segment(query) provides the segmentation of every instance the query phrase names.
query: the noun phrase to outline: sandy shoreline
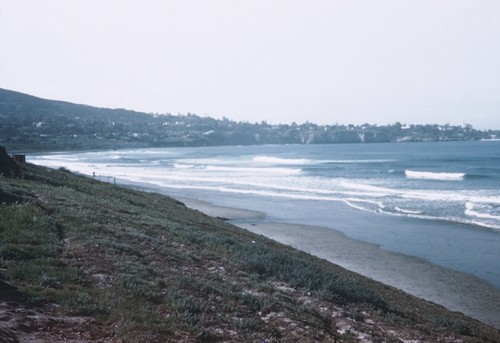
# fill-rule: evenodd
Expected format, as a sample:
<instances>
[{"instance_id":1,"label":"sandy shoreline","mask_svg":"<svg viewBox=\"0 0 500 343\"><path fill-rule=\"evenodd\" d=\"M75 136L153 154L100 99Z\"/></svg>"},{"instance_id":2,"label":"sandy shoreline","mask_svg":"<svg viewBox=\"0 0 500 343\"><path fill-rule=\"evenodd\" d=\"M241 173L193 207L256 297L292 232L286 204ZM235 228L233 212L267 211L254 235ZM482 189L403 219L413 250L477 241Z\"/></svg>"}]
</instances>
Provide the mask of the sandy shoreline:
<instances>
[{"instance_id":1,"label":"sandy shoreline","mask_svg":"<svg viewBox=\"0 0 500 343\"><path fill-rule=\"evenodd\" d=\"M211 216L227 218L234 224L249 231L260 234L334 263L352 271L402 290L407 293L441 305L453 311L457 311L500 329L500 290L482 279L468 274L437 266L421 259L383 250L375 245L348 238L343 233L327 228L294 224L265 222L263 213L241 209L222 207L205 202L187 198L177 198L189 207L199 210Z\"/></svg>"}]
</instances>

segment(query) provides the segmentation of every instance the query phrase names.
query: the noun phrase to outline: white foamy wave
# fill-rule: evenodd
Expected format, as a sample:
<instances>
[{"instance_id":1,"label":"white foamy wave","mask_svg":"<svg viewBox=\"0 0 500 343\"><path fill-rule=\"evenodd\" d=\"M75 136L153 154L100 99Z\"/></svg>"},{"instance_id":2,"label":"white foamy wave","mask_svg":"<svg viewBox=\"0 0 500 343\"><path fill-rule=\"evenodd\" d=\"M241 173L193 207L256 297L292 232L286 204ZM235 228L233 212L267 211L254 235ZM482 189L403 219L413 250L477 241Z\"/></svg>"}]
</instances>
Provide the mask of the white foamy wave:
<instances>
[{"instance_id":1,"label":"white foamy wave","mask_svg":"<svg viewBox=\"0 0 500 343\"><path fill-rule=\"evenodd\" d=\"M408 214L412 214L416 215L418 214L422 214L422 212L421 211L417 211L413 210L403 209L399 207L397 207L396 205L395 210L401 213Z\"/></svg>"},{"instance_id":2,"label":"white foamy wave","mask_svg":"<svg viewBox=\"0 0 500 343\"><path fill-rule=\"evenodd\" d=\"M466 208L464 212L466 216L471 219L465 219L463 222L467 224L474 225L497 231L500 231L500 215L498 215L487 212L487 209L483 208L477 204L469 202L465 204ZM476 206L481 208L478 209L477 210Z\"/></svg>"},{"instance_id":3,"label":"white foamy wave","mask_svg":"<svg viewBox=\"0 0 500 343\"><path fill-rule=\"evenodd\" d=\"M252 160L255 162L270 164L289 165L302 165L311 164L315 163L311 160L307 159L289 159L270 156L255 156Z\"/></svg>"},{"instance_id":4,"label":"white foamy wave","mask_svg":"<svg viewBox=\"0 0 500 343\"><path fill-rule=\"evenodd\" d=\"M367 163L381 163L392 162L395 160L387 159L364 159L356 160L352 159L332 160L319 160L301 159L285 158L270 156L255 156L252 161L260 163L272 164L285 165L305 165L326 163L335 164L344 164Z\"/></svg>"},{"instance_id":5,"label":"white foamy wave","mask_svg":"<svg viewBox=\"0 0 500 343\"><path fill-rule=\"evenodd\" d=\"M340 202L345 200L342 198L328 197L310 194L304 194L282 193L264 190L250 189L246 189L223 186L199 185L180 184L166 183L157 181L147 182L156 185L167 188L186 189L207 190L228 193L252 195L280 198L299 200L333 201Z\"/></svg>"},{"instance_id":6,"label":"white foamy wave","mask_svg":"<svg viewBox=\"0 0 500 343\"><path fill-rule=\"evenodd\" d=\"M428 201L440 201L459 202L468 200L471 197L465 193L457 191L438 191L428 190L406 189L396 189L371 185L364 183L344 180L340 182L341 186L348 189L358 190L367 196L383 197L387 196L389 197L393 196L400 197L404 199L410 199ZM489 198L479 197L475 197L480 201L489 201Z\"/></svg>"},{"instance_id":7,"label":"white foamy wave","mask_svg":"<svg viewBox=\"0 0 500 343\"><path fill-rule=\"evenodd\" d=\"M300 173L302 169L284 168L262 168L240 167L235 167L213 166L207 166L205 170L212 171L225 171L243 173L257 173L289 175L296 175Z\"/></svg>"},{"instance_id":8,"label":"white foamy wave","mask_svg":"<svg viewBox=\"0 0 500 343\"><path fill-rule=\"evenodd\" d=\"M336 164L334 163L343 164L353 164L360 163L358 164L373 163L384 163L393 162L396 160L390 159L369 159L355 160L349 159L351 160L329 160L319 161L325 163L329 163Z\"/></svg>"},{"instance_id":9,"label":"white foamy wave","mask_svg":"<svg viewBox=\"0 0 500 343\"><path fill-rule=\"evenodd\" d=\"M357 190L367 195L371 195L379 197L392 195L401 193L401 191L388 188L384 187L375 186L363 183L354 182L345 180L342 180L339 185L344 188L353 190Z\"/></svg>"},{"instance_id":10,"label":"white foamy wave","mask_svg":"<svg viewBox=\"0 0 500 343\"><path fill-rule=\"evenodd\" d=\"M179 169L191 169L195 167L194 165L190 164L184 164L178 163L174 163L174 168Z\"/></svg>"},{"instance_id":11,"label":"white foamy wave","mask_svg":"<svg viewBox=\"0 0 500 343\"><path fill-rule=\"evenodd\" d=\"M68 155L44 155L42 156L35 156L31 159L34 161L45 161L43 160L52 161L68 161L73 162L81 160L77 157L72 157Z\"/></svg>"},{"instance_id":12,"label":"white foamy wave","mask_svg":"<svg viewBox=\"0 0 500 343\"><path fill-rule=\"evenodd\" d=\"M63 167L73 172L76 172L81 174L90 175L100 167L93 164L73 162L68 162L62 163L64 162L53 160L55 161L47 160L37 160L35 161L31 161L35 164L55 169L58 168Z\"/></svg>"},{"instance_id":13,"label":"white foamy wave","mask_svg":"<svg viewBox=\"0 0 500 343\"><path fill-rule=\"evenodd\" d=\"M373 201L365 199L347 198L342 200L344 201L343 202L349 206L356 209L367 212L377 213L381 211L384 207L383 203L377 201Z\"/></svg>"},{"instance_id":14,"label":"white foamy wave","mask_svg":"<svg viewBox=\"0 0 500 343\"><path fill-rule=\"evenodd\" d=\"M500 223L500 215L496 215L491 213L480 212L476 207L478 206L476 204L469 202L468 201L465 205L466 209L465 210L465 214L469 216L484 219L489 219L497 221Z\"/></svg>"},{"instance_id":15,"label":"white foamy wave","mask_svg":"<svg viewBox=\"0 0 500 343\"><path fill-rule=\"evenodd\" d=\"M488 195L484 195L486 196L474 196L470 197L470 201L474 203L482 203L489 204L493 205L500 206L500 196Z\"/></svg>"},{"instance_id":16,"label":"white foamy wave","mask_svg":"<svg viewBox=\"0 0 500 343\"><path fill-rule=\"evenodd\" d=\"M412 179L434 180L451 181L459 181L464 179L466 173L457 173L435 172L427 172L421 171L405 170L405 174L407 178Z\"/></svg>"},{"instance_id":17,"label":"white foamy wave","mask_svg":"<svg viewBox=\"0 0 500 343\"><path fill-rule=\"evenodd\" d=\"M178 163L187 164L191 164L196 166L217 165L234 165L236 161L231 159L217 158L185 158L181 159L176 160Z\"/></svg>"},{"instance_id":18,"label":"white foamy wave","mask_svg":"<svg viewBox=\"0 0 500 343\"><path fill-rule=\"evenodd\" d=\"M368 197L390 197L395 196L407 199L411 199L433 201L462 201L468 197L454 192L445 192L425 191L409 189L403 189L403 190L377 186L372 185L360 182L356 182L343 180L339 183L341 187L351 190L355 190Z\"/></svg>"}]
</instances>

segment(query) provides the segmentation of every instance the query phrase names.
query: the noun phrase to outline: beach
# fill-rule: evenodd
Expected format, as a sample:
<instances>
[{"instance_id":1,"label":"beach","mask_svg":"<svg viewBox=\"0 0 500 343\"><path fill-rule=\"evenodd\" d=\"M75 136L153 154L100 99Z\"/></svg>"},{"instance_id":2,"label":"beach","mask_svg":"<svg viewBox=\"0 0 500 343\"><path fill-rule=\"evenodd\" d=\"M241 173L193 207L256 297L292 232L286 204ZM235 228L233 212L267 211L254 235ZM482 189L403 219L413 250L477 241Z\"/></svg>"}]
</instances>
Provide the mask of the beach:
<instances>
[{"instance_id":1,"label":"beach","mask_svg":"<svg viewBox=\"0 0 500 343\"><path fill-rule=\"evenodd\" d=\"M254 233L259 234L306 252L387 285L394 287L414 296L439 304L453 311L459 312L500 329L500 290L487 282L472 275L438 266L421 259L381 249L376 245L355 240L347 237L342 233L331 228L285 223L267 222L264 213L236 208L218 206L199 200L181 197L176 198L190 207L211 216L225 218L235 225Z\"/></svg>"},{"instance_id":2,"label":"beach","mask_svg":"<svg viewBox=\"0 0 500 343\"><path fill-rule=\"evenodd\" d=\"M235 225L312 254L365 276L500 328L500 270L497 265L500 258L500 201L498 187L497 143L471 142L427 143L352 145L322 145L232 146L185 148L168 148L52 154L34 157L36 163L54 168L63 167L109 182L110 178L130 187L159 193L181 200L189 206L212 216L225 218Z\"/></svg>"}]
</instances>

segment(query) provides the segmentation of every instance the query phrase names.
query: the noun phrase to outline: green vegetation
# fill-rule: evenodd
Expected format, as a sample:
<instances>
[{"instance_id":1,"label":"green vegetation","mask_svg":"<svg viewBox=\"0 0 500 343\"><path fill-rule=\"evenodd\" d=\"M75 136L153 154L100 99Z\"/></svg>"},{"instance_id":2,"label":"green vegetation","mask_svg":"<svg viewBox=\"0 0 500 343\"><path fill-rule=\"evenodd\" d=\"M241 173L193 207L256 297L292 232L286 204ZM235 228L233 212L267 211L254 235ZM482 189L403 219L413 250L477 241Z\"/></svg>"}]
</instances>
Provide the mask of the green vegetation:
<instances>
[{"instance_id":1,"label":"green vegetation","mask_svg":"<svg viewBox=\"0 0 500 343\"><path fill-rule=\"evenodd\" d=\"M103 149L134 147L199 146L269 144L314 144L337 143L378 143L382 142L472 140L486 139L500 137L500 131L481 131L473 129L470 125L457 126L449 125L404 125L400 123L382 126L366 124L360 125L319 125L312 123L271 125L265 122L258 123L238 122L227 119L219 120L195 115L149 114L121 109L108 109L74 104L66 102L41 99L21 93L0 89L0 143L12 151Z\"/></svg>"},{"instance_id":2,"label":"green vegetation","mask_svg":"<svg viewBox=\"0 0 500 343\"><path fill-rule=\"evenodd\" d=\"M0 288L17 288L13 294L1 293L0 300L15 302L10 308L4 309L4 318L23 308L48 315L67 340L76 339L85 333L88 341L106 340L133 342L171 342L261 341L272 342L357 341L362 333L374 341L396 342L401 340L442 341L453 338L459 341L484 342L500 341L498 331L476 321L365 278L307 254L235 227L224 221L187 208L181 202L156 194L134 191L73 174L65 170L52 170L27 164L22 166L22 176L18 179L0 178ZM0 341L15 341L16 335L27 340L21 328L5 328L0 325ZM34 332L49 335L50 326L39 325Z\"/></svg>"}]
</instances>

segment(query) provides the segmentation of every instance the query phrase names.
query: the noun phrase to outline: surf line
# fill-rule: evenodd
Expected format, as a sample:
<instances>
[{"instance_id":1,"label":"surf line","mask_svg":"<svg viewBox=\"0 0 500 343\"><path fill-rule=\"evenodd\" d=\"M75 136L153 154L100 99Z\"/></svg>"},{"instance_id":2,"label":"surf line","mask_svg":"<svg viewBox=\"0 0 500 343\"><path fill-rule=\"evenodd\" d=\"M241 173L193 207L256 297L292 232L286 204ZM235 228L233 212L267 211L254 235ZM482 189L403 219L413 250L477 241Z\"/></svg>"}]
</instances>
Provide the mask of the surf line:
<instances>
[{"instance_id":1,"label":"surf line","mask_svg":"<svg viewBox=\"0 0 500 343\"><path fill-rule=\"evenodd\" d=\"M436 180L453 181L459 181L464 179L466 173L457 173L435 172L416 171L410 170L405 170L405 176L410 179Z\"/></svg>"}]
</instances>

